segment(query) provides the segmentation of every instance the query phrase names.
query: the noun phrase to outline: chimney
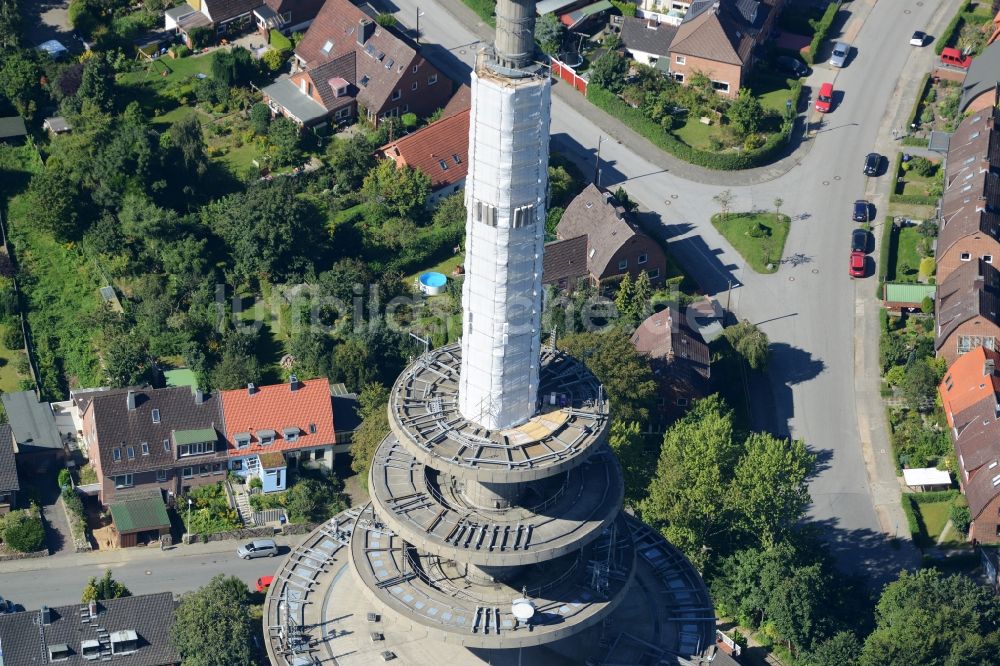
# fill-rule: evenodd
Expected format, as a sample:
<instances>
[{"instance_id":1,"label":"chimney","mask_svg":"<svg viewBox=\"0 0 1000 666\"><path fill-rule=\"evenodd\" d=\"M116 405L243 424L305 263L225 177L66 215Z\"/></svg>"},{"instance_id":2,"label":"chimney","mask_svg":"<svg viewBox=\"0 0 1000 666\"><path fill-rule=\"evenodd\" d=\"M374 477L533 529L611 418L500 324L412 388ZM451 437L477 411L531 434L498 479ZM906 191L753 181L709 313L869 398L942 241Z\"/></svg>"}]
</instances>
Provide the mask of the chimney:
<instances>
[{"instance_id":1,"label":"chimney","mask_svg":"<svg viewBox=\"0 0 1000 666\"><path fill-rule=\"evenodd\" d=\"M301 386L295 374L290 375L290 390L294 392L298 390Z\"/></svg>"},{"instance_id":2,"label":"chimney","mask_svg":"<svg viewBox=\"0 0 1000 666\"><path fill-rule=\"evenodd\" d=\"M995 361L988 358L984 364L983 372L984 376L992 376L995 370Z\"/></svg>"},{"instance_id":3,"label":"chimney","mask_svg":"<svg viewBox=\"0 0 1000 666\"><path fill-rule=\"evenodd\" d=\"M42 606L40 612L41 620L43 625L51 625L52 619L50 608L47 606Z\"/></svg>"},{"instance_id":4,"label":"chimney","mask_svg":"<svg viewBox=\"0 0 1000 666\"><path fill-rule=\"evenodd\" d=\"M129 390L127 394L127 409L130 411L134 411L136 408L136 400L135 391Z\"/></svg>"},{"instance_id":5,"label":"chimney","mask_svg":"<svg viewBox=\"0 0 1000 666\"><path fill-rule=\"evenodd\" d=\"M256 391L257 390L253 382L247 384L247 393L252 396Z\"/></svg>"},{"instance_id":6,"label":"chimney","mask_svg":"<svg viewBox=\"0 0 1000 666\"><path fill-rule=\"evenodd\" d=\"M92 619L97 617L97 604L96 600L91 600L88 605L89 617Z\"/></svg>"},{"instance_id":7,"label":"chimney","mask_svg":"<svg viewBox=\"0 0 1000 666\"><path fill-rule=\"evenodd\" d=\"M357 33L357 41L359 45L364 45L371 37L374 33L375 25L371 19L365 18L360 18Z\"/></svg>"},{"instance_id":8,"label":"chimney","mask_svg":"<svg viewBox=\"0 0 1000 666\"><path fill-rule=\"evenodd\" d=\"M195 390L194 399L196 405L200 405L204 403L204 393L200 388Z\"/></svg>"}]
</instances>

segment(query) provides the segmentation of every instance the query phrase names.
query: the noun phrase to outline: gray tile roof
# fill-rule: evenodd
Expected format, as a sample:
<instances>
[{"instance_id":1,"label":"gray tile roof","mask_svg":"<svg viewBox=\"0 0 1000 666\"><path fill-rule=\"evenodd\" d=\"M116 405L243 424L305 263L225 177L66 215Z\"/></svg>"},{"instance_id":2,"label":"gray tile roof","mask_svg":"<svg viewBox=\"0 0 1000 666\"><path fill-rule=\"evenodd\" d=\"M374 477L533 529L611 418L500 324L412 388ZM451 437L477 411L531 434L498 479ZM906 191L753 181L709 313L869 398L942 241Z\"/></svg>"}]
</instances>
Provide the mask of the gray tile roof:
<instances>
[{"instance_id":1,"label":"gray tile roof","mask_svg":"<svg viewBox=\"0 0 1000 666\"><path fill-rule=\"evenodd\" d=\"M1000 79L1000 42L994 42L973 59L962 84L962 94L960 102L960 110L964 111L973 100L983 93L995 89Z\"/></svg>"},{"instance_id":2,"label":"gray tile roof","mask_svg":"<svg viewBox=\"0 0 1000 666\"><path fill-rule=\"evenodd\" d=\"M327 109L307 95L303 94L289 78L280 78L262 89L263 94L272 99L289 113L301 122L307 124L318 119L325 118L328 114Z\"/></svg>"},{"instance_id":3,"label":"gray tile roof","mask_svg":"<svg viewBox=\"0 0 1000 666\"><path fill-rule=\"evenodd\" d=\"M677 27L664 23L658 23L653 19L648 19L632 17L624 17L621 33L622 44L630 51L637 51L662 56L668 55L670 44L677 31Z\"/></svg>"},{"instance_id":4,"label":"gray tile roof","mask_svg":"<svg viewBox=\"0 0 1000 666\"><path fill-rule=\"evenodd\" d=\"M9 424L0 425L0 492L20 489L19 480L15 462L15 456L13 448L13 440L11 428Z\"/></svg>"},{"instance_id":5,"label":"gray tile roof","mask_svg":"<svg viewBox=\"0 0 1000 666\"><path fill-rule=\"evenodd\" d=\"M102 470L108 476L171 468L177 465L177 448L174 444L172 435L174 431L214 428L217 435L224 429L221 411L221 401L218 394L203 394L203 403L196 404L196 396L189 387L171 387L135 391L135 409L128 410L128 396L119 392L94 397L91 402ZM197 464L227 459L225 442L219 437L216 443L216 453L190 457L192 464ZM149 454L143 455L141 445L144 441L148 446ZM159 423L153 421L153 410L158 410ZM163 440L171 440L169 451L164 448ZM119 449L120 459L115 461L113 451ZM128 456L128 447L132 447L133 457Z\"/></svg>"},{"instance_id":6,"label":"gray tile roof","mask_svg":"<svg viewBox=\"0 0 1000 666\"><path fill-rule=\"evenodd\" d=\"M26 136L26 129L25 124L22 118L17 115L12 117L0 117L0 139L5 138L11 138Z\"/></svg>"},{"instance_id":7,"label":"gray tile roof","mask_svg":"<svg viewBox=\"0 0 1000 666\"><path fill-rule=\"evenodd\" d=\"M961 324L975 317L980 316L992 323L994 333L1000 325L1000 271L992 265L978 259L963 263L956 269L939 285L937 290L936 317L938 329L935 348L940 349ZM988 331L983 331L981 335L989 335Z\"/></svg>"},{"instance_id":8,"label":"gray tile roof","mask_svg":"<svg viewBox=\"0 0 1000 666\"><path fill-rule=\"evenodd\" d=\"M263 4L263 0L202 0L203 10L216 23L220 23L250 12Z\"/></svg>"},{"instance_id":9,"label":"gray tile roof","mask_svg":"<svg viewBox=\"0 0 1000 666\"><path fill-rule=\"evenodd\" d=\"M85 604L50 608L51 623L42 624L40 610L0 615L0 642L2 642L4 666L33 666L51 663L48 657L48 645L66 644L71 653L68 659L55 662L63 666L81 666L98 663L113 666L171 666L179 663L180 659L169 638L170 629L173 623L175 603L171 592L165 592L97 602L98 616L91 621ZM87 660L82 655L82 642L88 640L101 640L99 636L129 630L136 631L140 647L132 653L110 655L110 641L105 638L103 645L107 645L108 659Z\"/></svg>"},{"instance_id":10,"label":"gray tile roof","mask_svg":"<svg viewBox=\"0 0 1000 666\"><path fill-rule=\"evenodd\" d=\"M49 404L40 402L34 392L30 391L12 393L5 393L0 396L20 452L41 449L62 449L63 445Z\"/></svg>"},{"instance_id":11,"label":"gray tile roof","mask_svg":"<svg viewBox=\"0 0 1000 666\"><path fill-rule=\"evenodd\" d=\"M356 79L356 53L352 51L343 56L317 66L307 72L322 100L324 106L329 111L333 111L344 106L353 104L354 98L358 91ZM349 84L347 94L341 97L337 97L334 88L330 85L330 81L337 78L345 80Z\"/></svg>"}]
</instances>

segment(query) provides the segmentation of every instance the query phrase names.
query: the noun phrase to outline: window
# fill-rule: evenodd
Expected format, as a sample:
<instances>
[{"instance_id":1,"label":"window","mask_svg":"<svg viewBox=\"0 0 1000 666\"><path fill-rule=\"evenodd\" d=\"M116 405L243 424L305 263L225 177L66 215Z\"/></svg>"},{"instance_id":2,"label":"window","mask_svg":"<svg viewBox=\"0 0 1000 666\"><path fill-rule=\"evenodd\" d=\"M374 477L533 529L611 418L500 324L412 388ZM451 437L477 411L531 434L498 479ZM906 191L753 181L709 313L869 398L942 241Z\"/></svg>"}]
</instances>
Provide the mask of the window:
<instances>
[{"instance_id":1,"label":"window","mask_svg":"<svg viewBox=\"0 0 1000 666\"><path fill-rule=\"evenodd\" d=\"M211 465L207 464L205 464L200 466L200 468L199 472L201 476L206 476L210 474L211 469Z\"/></svg>"},{"instance_id":2,"label":"window","mask_svg":"<svg viewBox=\"0 0 1000 666\"><path fill-rule=\"evenodd\" d=\"M401 113L406 113L409 111L409 107L408 104L404 104L401 108Z\"/></svg>"},{"instance_id":3,"label":"window","mask_svg":"<svg viewBox=\"0 0 1000 666\"><path fill-rule=\"evenodd\" d=\"M519 207L514 210L514 216L512 225L512 228L522 228L528 226L534 222L534 206L530 204L528 205Z\"/></svg>"},{"instance_id":4,"label":"window","mask_svg":"<svg viewBox=\"0 0 1000 666\"><path fill-rule=\"evenodd\" d=\"M237 433L234 437L238 449L247 448L250 444L251 438L249 433Z\"/></svg>"},{"instance_id":5,"label":"window","mask_svg":"<svg viewBox=\"0 0 1000 666\"><path fill-rule=\"evenodd\" d=\"M171 450L171 446L170 439L164 439L163 442L163 448L165 452L169 452Z\"/></svg>"},{"instance_id":6,"label":"window","mask_svg":"<svg viewBox=\"0 0 1000 666\"><path fill-rule=\"evenodd\" d=\"M659 268L655 268L648 272L648 276L651 280L653 279L657 279L659 276Z\"/></svg>"},{"instance_id":7,"label":"window","mask_svg":"<svg viewBox=\"0 0 1000 666\"><path fill-rule=\"evenodd\" d=\"M158 409L153 409L151 414L153 423L160 423L161 419L160 414L160 410Z\"/></svg>"},{"instance_id":8,"label":"window","mask_svg":"<svg viewBox=\"0 0 1000 666\"><path fill-rule=\"evenodd\" d=\"M993 263L993 259L992 255L984 255L983 254L982 259L985 263L991 264Z\"/></svg>"},{"instance_id":9,"label":"window","mask_svg":"<svg viewBox=\"0 0 1000 666\"><path fill-rule=\"evenodd\" d=\"M314 456L316 460L320 460L325 459L326 455L326 449L316 449L314 452Z\"/></svg>"},{"instance_id":10,"label":"window","mask_svg":"<svg viewBox=\"0 0 1000 666\"><path fill-rule=\"evenodd\" d=\"M684 407L688 406L689 402L688 398L678 397L676 400L676 405L680 407Z\"/></svg>"},{"instance_id":11,"label":"window","mask_svg":"<svg viewBox=\"0 0 1000 666\"><path fill-rule=\"evenodd\" d=\"M133 485L133 474L124 474L122 475L117 475L113 477L116 489L132 487Z\"/></svg>"},{"instance_id":12,"label":"window","mask_svg":"<svg viewBox=\"0 0 1000 666\"><path fill-rule=\"evenodd\" d=\"M686 64L686 60L685 56L679 55L675 55L675 64L681 65L685 65Z\"/></svg>"},{"instance_id":13,"label":"window","mask_svg":"<svg viewBox=\"0 0 1000 666\"><path fill-rule=\"evenodd\" d=\"M427 81L428 85L433 85L437 83L438 79L438 78L437 74L433 74L429 76L428 77Z\"/></svg>"},{"instance_id":14,"label":"window","mask_svg":"<svg viewBox=\"0 0 1000 666\"><path fill-rule=\"evenodd\" d=\"M141 445L141 454L144 456L149 455L149 446L147 442L142 442Z\"/></svg>"},{"instance_id":15,"label":"window","mask_svg":"<svg viewBox=\"0 0 1000 666\"><path fill-rule=\"evenodd\" d=\"M496 227L497 225L497 211L496 207L484 203L480 201L474 201L474 220L478 222L482 222L489 226Z\"/></svg>"},{"instance_id":16,"label":"window","mask_svg":"<svg viewBox=\"0 0 1000 666\"><path fill-rule=\"evenodd\" d=\"M113 461L117 462L121 460L121 450L119 447L115 447L112 451L113 457Z\"/></svg>"},{"instance_id":17,"label":"window","mask_svg":"<svg viewBox=\"0 0 1000 666\"><path fill-rule=\"evenodd\" d=\"M165 482L167 479L167 470L160 469L162 470L157 470L157 475L156 477L158 482Z\"/></svg>"},{"instance_id":18,"label":"window","mask_svg":"<svg viewBox=\"0 0 1000 666\"><path fill-rule=\"evenodd\" d=\"M321 50L324 55L328 55L332 51L333 45L334 47L332 40L327 40L323 46Z\"/></svg>"},{"instance_id":19,"label":"window","mask_svg":"<svg viewBox=\"0 0 1000 666\"><path fill-rule=\"evenodd\" d=\"M618 269L623 271L628 269L628 263L627 259L624 259L619 261L618 265Z\"/></svg>"},{"instance_id":20,"label":"window","mask_svg":"<svg viewBox=\"0 0 1000 666\"><path fill-rule=\"evenodd\" d=\"M395 101L400 99L401 97L401 89L396 89L393 93L391 99L391 100Z\"/></svg>"},{"instance_id":21,"label":"window","mask_svg":"<svg viewBox=\"0 0 1000 666\"><path fill-rule=\"evenodd\" d=\"M370 82L370 78L368 75L364 75L359 82L362 87L367 87L368 83Z\"/></svg>"},{"instance_id":22,"label":"window","mask_svg":"<svg viewBox=\"0 0 1000 666\"><path fill-rule=\"evenodd\" d=\"M455 164L457 165L462 163L462 161L461 157L457 154L453 154L452 157L454 161Z\"/></svg>"},{"instance_id":23,"label":"window","mask_svg":"<svg viewBox=\"0 0 1000 666\"><path fill-rule=\"evenodd\" d=\"M53 644L47 646L49 655L49 661L63 661L68 660L73 653L67 644Z\"/></svg>"},{"instance_id":24,"label":"window","mask_svg":"<svg viewBox=\"0 0 1000 666\"><path fill-rule=\"evenodd\" d=\"M970 261L971 259L971 254L968 252L961 252L960 257L961 261Z\"/></svg>"},{"instance_id":25,"label":"window","mask_svg":"<svg viewBox=\"0 0 1000 666\"><path fill-rule=\"evenodd\" d=\"M283 433L284 439L289 442L296 442L299 437L299 428L295 427L284 428Z\"/></svg>"},{"instance_id":26,"label":"window","mask_svg":"<svg viewBox=\"0 0 1000 666\"><path fill-rule=\"evenodd\" d=\"M309 430L310 434L316 434L317 430L317 427L315 423L310 423L309 426Z\"/></svg>"},{"instance_id":27,"label":"window","mask_svg":"<svg viewBox=\"0 0 1000 666\"><path fill-rule=\"evenodd\" d=\"M674 72L673 77L677 82L682 83L683 83L685 79L685 75L682 73L675 73Z\"/></svg>"},{"instance_id":28,"label":"window","mask_svg":"<svg viewBox=\"0 0 1000 666\"><path fill-rule=\"evenodd\" d=\"M411 89L412 91L416 91L418 89L419 85L417 82L413 82L411 85Z\"/></svg>"},{"instance_id":29,"label":"window","mask_svg":"<svg viewBox=\"0 0 1000 666\"><path fill-rule=\"evenodd\" d=\"M132 461L135 457L135 450L133 446L127 446L126 449L127 458Z\"/></svg>"},{"instance_id":30,"label":"window","mask_svg":"<svg viewBox=\"0 0 1000 666\"><path fill-rule=\"evenodd\" d=\"M730 84L727 82L714 81L713 79L712 84L713 89L718 92L728 93L730 90Z\"/></svg>"},{"instance_id":31,"label":"window","mask_svg":"<svg viewBox=\"0 0 1000 666\"><path fill-rule=\"evenodd\" d=\"M213 466L213 475L217 475L222 474L223 470L223 466L222 463L214 463Z\"/></svg>"},{"instance_id":32,"label":"window","mask_svg":"<svg viewBox=\"0 0 1000 666\"><path fill-rule=\"evenodd\" d=\"M640 265L646 264L648 260L648 256L646 254L642 254L638 256L637 263Z\"/></svg>"},{"instance_id":33,"label":"window","mask_svg":"<svg viewBox=\"0 0 1000 666\"><path fill-rule=\"evenodd\" d=\"M231 468L234 470L242 470L243 466L243 461L241 460L234 460L231 464Z\"/></svg>"},{"instance_id":34,"label":"window","mask_svg":"<svg viewBox=\"0 0 1000 666\"><path fill-rule=\"evenodd\" d=\"M966 353L978 347L983 347L987 349L995 349L995 338L987 336L959 336L957 343L957 351L959 355Z\"/></svg>"},{"instance_id":35,"label":"window","mask_svg":"<svg viewBox=\"0 0 1000 666\"><path fill-rule=\"evenodd\" d=\"M260 441L260 445L265 446L269 445L274 443L275 439L275 432L272 430L265 430L263 431L258 431L257 434Z\"/></svg>"},{"instance_id":36,"label":"window","mask_svg":"<svg viewBox=\"0 0 1000 666\"><path fill-rule=\"evenodd\" d=\"M419 69L419 67L418 65L414 65L412 68L412 73L417 73Z\"/></svg>"},{"instance_id":37,"label":"window","mask_svg":"<svg viewBox=\"0 0 1000 666\"><path fill-rule=\"evenodd\" d=\"M182 457L212 453L215 451L215 442L203 442L186 445L178 445L178 457Z\"/></svg>"}]
</instances>

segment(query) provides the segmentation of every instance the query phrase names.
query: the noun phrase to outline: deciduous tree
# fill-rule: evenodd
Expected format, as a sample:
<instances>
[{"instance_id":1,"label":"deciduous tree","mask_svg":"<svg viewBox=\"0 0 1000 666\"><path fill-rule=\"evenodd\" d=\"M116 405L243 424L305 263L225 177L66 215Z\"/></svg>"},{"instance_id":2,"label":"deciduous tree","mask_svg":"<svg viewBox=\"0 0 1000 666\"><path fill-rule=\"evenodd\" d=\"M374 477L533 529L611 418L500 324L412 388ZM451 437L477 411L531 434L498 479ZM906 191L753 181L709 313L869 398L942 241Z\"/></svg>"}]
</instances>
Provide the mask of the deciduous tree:
<instances>
[{"instance_id":1,"label":"deciduous tree","mask_svg":"<svg viewBox=\"0 0 1000 666\"><path fill-rule=\"evenodd\" d=\"M750 368L756 370L766 368L770 353L768 336L756 326L745 319L738 323L725 328L723 334L737 353L744 358Z\"/></svg>"},{"instance_id":2,"label":"deciduous tree","mask_svg":"<svg viewBox=\"0 0 1000 666\"><path fill-rule=\"evenodd\" d=\"M91 577L88 582L83 591L81 601L85 603L92 601L98 601L121 598L131 596L131 593L125 585L118 581L112 578L112 573L110 569L106 569L101 578Z\"/></svg>"},{"instance_id":3,"label":"deciduous tree","mask_svg":"<svg viewBox=\"0 0 1000 666\"><path fill-rule=\"evenodd\" d=\"M536 20L535 29L535 37L544 52L553 55L558 55L565 33L565 27L554 13L548 13Z\"/></svg>"},{"instance_id":4,"label":"deciduous tree","mask_svg":"<svg viewBox=\"0 0 1000 666\"><path fill-rule=\"evenodd\" d=\"M423 208L430 191L430 180L424 173L409 166L397 166L393 160L385 159L377 163L364 179L362 190L363 196L386 217L393 215L403 217L412 217L415 212Z\"/></svg>"},{"instance_id":5,"label":"deciduous tree","mask_svg":"<svg viewBox=\"0 0 1000 666\"><path fill-rule=\"evenodd\" d=\"M177 606L174 623L171 629L171 638L174 646L182 657L183 666L251 666L254 662L251 649L252 637L249 591L244 583L236 577L219 574L205 586L195 591L184 594Z\"/></svg>"},{"instance_id":6,"label":"deciduous tree","mask_svg":"<svg viewBox=\"0 0 1000 666\"><path fill-rule=\"evenodd\" d=\"M764 117L764 111L759 101L748 88L744 87L739 90L737 99L733 101L726 113L730 121L739 134L744 137L759 131L760 124Z\"/></svg>"},{"instance_id":7,"label":"deciduous tree","mask_svg":"<svg viewBox=\"0 0 1000 666\"><path fill-rule=\"evenodd\" d=\"M590 82L615 93L619 93L623 90L629 66L628 61L619 53L612 51L608 51L596 59L590 67Z\"/></svg>"}]
</instances>

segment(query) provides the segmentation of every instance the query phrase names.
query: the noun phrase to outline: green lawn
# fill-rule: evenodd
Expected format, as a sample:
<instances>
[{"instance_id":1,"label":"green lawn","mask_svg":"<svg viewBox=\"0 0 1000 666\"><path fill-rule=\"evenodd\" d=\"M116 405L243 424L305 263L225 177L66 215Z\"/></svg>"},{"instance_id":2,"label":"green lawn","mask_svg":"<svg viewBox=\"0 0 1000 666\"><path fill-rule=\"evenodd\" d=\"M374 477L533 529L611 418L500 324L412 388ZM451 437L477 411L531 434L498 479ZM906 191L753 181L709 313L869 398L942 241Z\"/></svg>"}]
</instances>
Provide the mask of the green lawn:
<instances>
[{"instance_id":1,"label":"green lawn","mask_svg":"<svg viewBox=\"0 0 1000 666\"><path fill-rule=\"evenodd\" d=\"M792 99L792 91L787 78L778 74L757 69L749 83L752 94L758 97L764 109L782 114L786 112L786 102Z\"/></svg>"},{"instance_id":2,"label":"green lawn","mask_svg":"<svg viewBox=\"0 0 1000 666\"><path fill-rule=\"evenodd\" d=\"M0 380L0 392L7 393L18 391L19 377L15 368L16 361L20 352L7 349L1 342L0 345Z\"/></svg>"},{"instance_id":3,"label":"green lawn","mask_svg":"<svg viewBox=\"0 0 1000 666\"><path fill-rule=\"evenodd\" d=\"M405 277L406 284L409 285L421 275L426 272L438 272L447 276L452 280L452 273L457 265L464 264L464 252L460 252L443 260L432 266L425 267Z\"/></svg>"},{"instance_id":4,"label":"green lawn","mask_svg":"<svg viewBox=\"0 0 1000 666\"><path fill-rule=\"evenodd\" d=\"M915 282L917 278L917 271L921 258L916 246L921 238L918 226L905 226L898 230L890 241L888 270L887 277L888 281L907 282ZM908 266L913 272L904 272L900 269L904 266Z\"/></svg>"},{"instance_id":5,"label":"green lawn","mask_svg":"<svg viewBox=\"0 0 1000 666\"><path fill-rule=\"evenodd\" d=\"M150 122L154 125L164 125L168 126L178 121L193 115L198 117L203 124L213 122L210 115L196 107L190 106L179 106L161 115L153 117Z\"/></svg>"},{"instance_id":6,"label":"green lawn","mask_svg":"<svg viewBox=\"0 0 1000 666\"><path fill-rule=\"evenodd\" d=\"M157 59L133 71L124 73L119 76L118 82L123 85L141 85L147 83L156 87L166 87L173 84L183 82L199 74L210 75L212 58L210 53L197 56L192 56L176 59L172 59L168 57Z\"/></svg>"},{"instance_id":7,"label":"green lawn","mask_svg":"<svg viewBox=\"0 0 1000 666\"><path fill-rule=\"evenodd\" d=\"M676 137L691 147L701 150L711 150L710 139L715 131L716 125L706 125L700 122L698 117L689 116L687 122L682 126L672 131Z\"/></svg>"},{"instance_id":8,"label":"green lawn","mask_svg":"<svg viewBox=\"0 0 1000 666\"><path fill-rule=\"evenodd\" d=\"M712 224L741 255L754 270L760 273L772 273L777 271L777 266L783 255L783 250L790 224L789 216L782 214L777 220L774 213L764 212L762 213L731 213L725 218L720 214L713 215ZM757 238L749 233L756 228L761 229L763 233ZM767 268L770 263L773 268Z\"/></svg>"},{"instance_id":9,"label":"green lawn","mask_svg":"<svg viewBox=\"0 0 1000 666\"><path fill-rule=\"evenodd\" d=\"M930 503L914 503L914 507L918 515L922 520L926 532L926 536L932 543L936 541L945 525L949 519L950 509L954 500L945 500L945 501Z\"/></svg>"}]
</instances>

